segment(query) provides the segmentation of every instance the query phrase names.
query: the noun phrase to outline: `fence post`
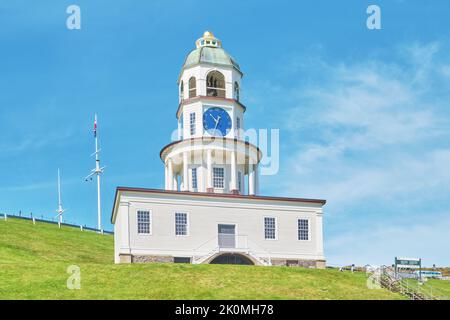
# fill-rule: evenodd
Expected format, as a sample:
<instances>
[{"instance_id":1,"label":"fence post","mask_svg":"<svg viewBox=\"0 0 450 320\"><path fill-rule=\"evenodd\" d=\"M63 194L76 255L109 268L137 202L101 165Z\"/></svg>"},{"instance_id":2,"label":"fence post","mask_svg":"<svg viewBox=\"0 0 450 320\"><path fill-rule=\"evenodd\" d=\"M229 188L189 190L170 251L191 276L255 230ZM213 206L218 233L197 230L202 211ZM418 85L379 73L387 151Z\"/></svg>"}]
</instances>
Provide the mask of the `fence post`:
<instances>
[{"instance_id":1,"label":"fence post","mask_svg":"<svg viewBox=\"0 0 450 320\"><path fill-rule=\"evenodd\" d=\"M83 227L84 226L80 225L80 230L83 231Z\"/></svg>"}]
</instances>

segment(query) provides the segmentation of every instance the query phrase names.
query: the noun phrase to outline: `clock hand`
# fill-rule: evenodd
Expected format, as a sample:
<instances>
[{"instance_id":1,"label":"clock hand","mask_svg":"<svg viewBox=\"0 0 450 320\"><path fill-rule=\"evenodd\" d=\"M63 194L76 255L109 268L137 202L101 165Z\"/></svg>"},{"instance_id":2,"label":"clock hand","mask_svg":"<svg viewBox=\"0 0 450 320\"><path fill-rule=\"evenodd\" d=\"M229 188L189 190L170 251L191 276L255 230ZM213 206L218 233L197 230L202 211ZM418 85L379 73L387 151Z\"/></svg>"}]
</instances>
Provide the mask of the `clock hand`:
<instances>
[{"instance_id":1,"label":"clock hand","mask_svg":"<svg viewBox=\"0 0 450 320\"><path fill-rule=\"evenodd\" d=\"M212 114L209 114L217 124L218 120L215 118L214 117Z\"/></svg>"},{"instance_id":2,"label":"clock hand","mask_svg":"<svg viewBox=\"0 0 450 320\"><path fill-rule=\"evenodd\" d=\"M214 133L217 129L217 127L220 121L221 117L219 115L218 118L216 122L215 128L214 129Z\"/></svg>"}]
</instances>

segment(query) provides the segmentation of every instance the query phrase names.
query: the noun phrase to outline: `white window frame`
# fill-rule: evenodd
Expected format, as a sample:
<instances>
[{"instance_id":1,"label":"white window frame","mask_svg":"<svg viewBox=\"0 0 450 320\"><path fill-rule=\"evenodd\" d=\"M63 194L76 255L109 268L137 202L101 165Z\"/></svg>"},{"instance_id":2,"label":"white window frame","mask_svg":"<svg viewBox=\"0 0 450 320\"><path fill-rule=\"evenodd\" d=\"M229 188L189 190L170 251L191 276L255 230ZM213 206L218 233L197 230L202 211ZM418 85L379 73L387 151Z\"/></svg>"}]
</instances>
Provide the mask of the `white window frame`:
<instances>
[{"instance_id":1,"label":"white window frame","mask_svg":"<svg viewBox=\"0 0 450 320\"><path fill-rule=\"evenodd\" d=\"M215 165L217 166L213 166L212 171L213 188L218 189L225 189L225 185L226 171L224 166L219 166ZM214 181L215 183L214 174L214 169L222 169L223 171L223 180L222 187L216 187Z\"/></svg>"},{"instance_id":2,"label":"white window frame","mask_svg":"<svg viewBox=\"0 0 450 320\"><path fill-rule=\"evenodd\" d=\"M196 134L196 113L194 112L190 112L189 117L189 121L190 135L193 136Z\"/></svg>"},{"instance_id":3,"label":"white window frame","mask_svg":"<svg viewBox=\"0 0 450 320\"><path fill-rule=\"evenodd\" d=\"M198 181L199 183L198 174L198 167L191 167L190 173L191 181L191 188L194 189L198 189ZM196 174L195 175L196 186L194 188L194 177L193 173L195 169Z\"/></svg>"},{"instance_id":4,"label":"white window frame","mask_svg":"<svg viewBox=\"0 0 450 320\"><path fill-rule=\"evenodd\" d=\"M174 218L174 233L176 237L186 237L190 235L190 228L189 213L184 211L175 211L173 216ZM178 235L176 231L176 214L185 214L186 216L186 234L184 235Z\"/></svg>"},{"instance_id":5,"label":"white window frame","mask_svg":"<svg viewBox=\"0 0 450 320\"><path fill-rule=\"evenodd\" d=\"M297 235L296 236L297 240L303 242L307 242L311 241L311 219L307 217L297 217L296 222L296 231ZM298 221L301 220L307 220L308 224L308 238L307 240L303 239L299 239L299 228Z\"/></svg>"},{"instance_id":6,"label":"white window frame","mask_svg":"<svg viewBox=\"0 0 450 320\"><path fill-rule=\"evenodd\" d=\"M240 117L236 117L236 135L239 139L240 136L241 126L241 119Z\"/></svg>"},{"instance_id":7,"label":"white window frame","mask_svg":"<svg viewBox=\"0 0 450 320\"><path fill-rule=\"evenodd\" d=\"M138 236L151 236L153 232L152 231L153 227L153 223L152 210L144 209L137 209L136 212L136 232ZM149 214L149 233L143 233L139 232L139 217L138 219L139 212L148 212Z\"/></svg>"},{"instance_id":8,"label":"white window frame","mask_svg":"<svg viewBox=\"0 0 450 320\"><path fill-rule=\"evenodd\" d=\"M237 181L238 179L237 184L239 193L243 193L242 186L243 181L243 177L241 176L243 176L241 171L238 171L237 176Z\"/></svg>"},{"instance_id":9,"label":"white window frame","mask_svg":"<svg viewBox=\"0 0 450 320\"><path fill-rule=\"evenodd\" d=\"M266 240L273 241L278 240L278 224L277 217L271 216L264 216L263 219L263 234L264 240ZM266 238L266 226L265 224L266 218L274 219L275 223L275 237L273 238Z\"/></svg>"}]
</instances>

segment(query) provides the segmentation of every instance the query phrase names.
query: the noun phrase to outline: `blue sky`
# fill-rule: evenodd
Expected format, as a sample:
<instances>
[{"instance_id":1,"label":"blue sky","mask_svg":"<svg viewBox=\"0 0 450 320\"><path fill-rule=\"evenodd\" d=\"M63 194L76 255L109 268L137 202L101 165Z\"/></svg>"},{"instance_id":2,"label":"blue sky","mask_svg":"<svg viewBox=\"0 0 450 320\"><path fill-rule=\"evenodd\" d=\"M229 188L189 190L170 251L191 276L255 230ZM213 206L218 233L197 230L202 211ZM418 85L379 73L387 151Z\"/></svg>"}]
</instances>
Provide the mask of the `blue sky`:
<instances>
[{"instance_id":1,"label":"blue sky","mask_svg":"<svg viewBox=\"0 0 450 320\"><path fill-rule=\"evenodd\" d=\"M215 2L207 1L44 1L34 2L18 0L0 3L0 127L0 211L30 213L52 217L56 208L56 174L59 166L63 180L63 199L69 221L94 226L96 222L96 203L95 184L82 181L94 164L90 155L93 151L92 124L94 112L98 112L103 164L107 165L103 186L103 221L109 221L116 185L162 188L164 171L159 158L160 148L169 142L171 133L176 127L177 89L176 80L185 57L205 30L210 30L223 41L224 48L236 58L245 74L241 97L247 107L246 128L280 128L280 169L278 175L261 177L261 193L267 195L325 198L325 252L329 263L390 264L394 255L423 257L426 264L450 265L450 208L450 54L449 2L445 1L242 1ZM366 27L366 7L377 3L382 9L382 30L369 31ZM67 30L66 25L66 7L71 4L79 4L82 16L82 30Z\"/></svg>"}]
</instances>

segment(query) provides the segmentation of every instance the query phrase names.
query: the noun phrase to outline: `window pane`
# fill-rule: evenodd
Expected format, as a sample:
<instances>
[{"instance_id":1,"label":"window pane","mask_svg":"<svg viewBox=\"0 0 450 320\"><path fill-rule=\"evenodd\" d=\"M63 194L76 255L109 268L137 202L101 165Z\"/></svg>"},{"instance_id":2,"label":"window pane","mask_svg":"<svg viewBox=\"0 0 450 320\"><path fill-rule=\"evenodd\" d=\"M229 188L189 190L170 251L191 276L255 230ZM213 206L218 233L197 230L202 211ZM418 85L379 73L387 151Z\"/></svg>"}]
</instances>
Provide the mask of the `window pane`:
<instances>
[{"instance_id":1,"label":"window pane","mask_svg":"<svg viewBox=\"0 0 450 320\"><path fill-rule=\"evenodd\" d=\"M242 192L242 177L241 172L238 172L238 177L237 175L238 179L238 191L241 192Z\"/></svg>"},{"instance_id":2,"label":"window pane","mask_svg":"<svg viewBox=\"0 0 450 320\"><path fill-rule=\"evenodd\" d=\"M138 234L150 234L150 212L146 211L138 211L137 214L138 230Z\"/></svg>"},{"instance_id":3,"label":"window pane","mask_svg":"<svg viewBox=\"0 0 450 320\"><path fill-rule=\"evenodd\" d=\"M197 188L197 168L192 168L192 174L191 172L192 178L191 176L192 182L192 188Z\"/></svg>"},{"instance_id":4,"label":"window pane","mask_svg":"<svg viewBox=\"0 0 450 320\"><path fill-rule=\"evenodd\" d=\"M265 235L265 239L276 239L276 225L275 218L271 217L268 217L264 218Z\"/></svg>"},{"instance_id":5,"label":"window pane","mask_svg":"<svg viewBox=\"0 0 450 320\"><path fill-rule=\"evenodd\" d=\"M190 113L190 131L191 137L193 134L194 136L196 132L195 113Z\"/></svg>"},{"instance_id":6,"label":"window pane","mask_svg":"<svg viewBox=\"0 0 450 320\"><path fill-rule=\"evenodd\" d=\"M309 221L306 219L298 219L298 240L309 240Z\"/></svg>"},{"instance_id":7,"label":"window pane","mask_svg":"<svg viewBox=\"0 0 450 320\"><path fill-rule=\"evenodd\" d=\"M176 235L187 235L187 214L185 213L175 213L175 229Z\"/></svg>"},{"instance_id":8,"label":"window pane","mask_svg":"<svg viewBox=\"0 0 450 320\"><path fill-rule=\"evenodd\" d=\"M213 187L216 188L224 188L224 168L213 168Z\"/></svg>"}]
</instances>

